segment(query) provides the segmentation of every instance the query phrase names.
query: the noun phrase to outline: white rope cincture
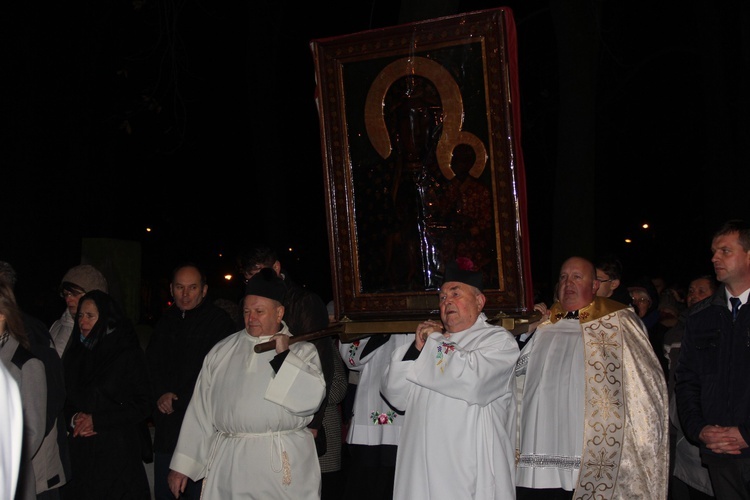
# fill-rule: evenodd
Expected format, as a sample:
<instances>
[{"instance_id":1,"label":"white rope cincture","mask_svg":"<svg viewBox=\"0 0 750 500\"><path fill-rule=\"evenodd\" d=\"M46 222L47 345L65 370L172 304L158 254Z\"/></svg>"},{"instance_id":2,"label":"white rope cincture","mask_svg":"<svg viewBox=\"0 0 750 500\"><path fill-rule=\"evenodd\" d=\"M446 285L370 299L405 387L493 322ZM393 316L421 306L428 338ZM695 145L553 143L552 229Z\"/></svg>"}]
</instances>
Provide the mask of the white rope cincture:
<instances>
[{"instance_id":1,"label":"white rope cincture","mask_svg":"<svg viewBox=\"0 0 750 500\"><path fill-rule=\"evenodd\" d=\"M272 443L271 450L271 470L275 473L282 473L282 483L285 485L291 485L291 468L287 452L283 448L281 438L281 432L276 432L272 434L272 439L277 441L278 453L281 463L277 469L274 464L275 452L274 454L275 448Z\"/></svg>"}]
</instances>

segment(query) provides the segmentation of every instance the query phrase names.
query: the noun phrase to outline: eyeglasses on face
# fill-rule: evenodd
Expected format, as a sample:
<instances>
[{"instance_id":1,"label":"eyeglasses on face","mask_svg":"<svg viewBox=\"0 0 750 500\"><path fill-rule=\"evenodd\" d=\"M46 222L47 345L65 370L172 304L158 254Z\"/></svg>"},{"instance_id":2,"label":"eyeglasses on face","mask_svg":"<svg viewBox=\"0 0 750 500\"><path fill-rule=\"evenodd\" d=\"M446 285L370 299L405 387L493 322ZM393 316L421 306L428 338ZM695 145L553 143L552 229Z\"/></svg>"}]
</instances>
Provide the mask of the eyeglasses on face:
<instances>
[{"instance_id":1,"label":"eyeglasses on face","mask_svg":"<svg viewBox=\"0 0 750 500\"><path fill-rule=\"evenodd\" d=\"M644 303L650 302L651 301L647 298L642 297L638 298L632 298L632 300L633 304Z\"/></svg>"},{"instance_id":2,"label":"eyeglasses on face","mask_svg":"<svg viewBox=\"0 0 750 500\"><path fill-rule=\"evenodd\" d=\"M605 279L597 278L596 280L602 283L612 282L614 280L612 279Z\"/></svg>"},{"instance_id":3,"label":"eyeglasses on face","mask_svg":"<svg viewBox=\"0 0 750 500\"><path fill-rule=\"evenodd\" d=\"M81 296L86 292L75 290L69 290L65 289L60 292L60 296L61 298L66 299L69 297L73 297L73 298Z\"/></svg>"}]
</instances>

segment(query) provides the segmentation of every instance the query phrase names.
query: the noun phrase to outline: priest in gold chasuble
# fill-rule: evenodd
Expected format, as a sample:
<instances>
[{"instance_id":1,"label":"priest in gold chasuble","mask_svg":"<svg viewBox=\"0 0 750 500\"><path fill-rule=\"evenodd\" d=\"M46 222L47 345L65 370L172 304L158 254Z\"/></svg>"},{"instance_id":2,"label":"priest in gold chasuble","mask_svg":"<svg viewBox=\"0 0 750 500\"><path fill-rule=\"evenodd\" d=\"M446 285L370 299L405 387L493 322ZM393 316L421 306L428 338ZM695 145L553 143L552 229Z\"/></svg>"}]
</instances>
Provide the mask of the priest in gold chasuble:
<instances>
[{"instance_id":1,"label":"priest in gold chasuble","mask_svg":"<svg viewBox=\"0 0 750 500\"><path fill-rule=\"evenodd\" d=\"M666 499L668 479L668 397L663 372L648 339L645 327L632 308L606 298L594 296L599 285L592 262L573 256L562 265L557 288L557 302L552 306L549 318L537 328L522 350L516 370L519 429L516 457L517 500L527 500L540 498L583 499Z\"/></svg>"}]
</instances>

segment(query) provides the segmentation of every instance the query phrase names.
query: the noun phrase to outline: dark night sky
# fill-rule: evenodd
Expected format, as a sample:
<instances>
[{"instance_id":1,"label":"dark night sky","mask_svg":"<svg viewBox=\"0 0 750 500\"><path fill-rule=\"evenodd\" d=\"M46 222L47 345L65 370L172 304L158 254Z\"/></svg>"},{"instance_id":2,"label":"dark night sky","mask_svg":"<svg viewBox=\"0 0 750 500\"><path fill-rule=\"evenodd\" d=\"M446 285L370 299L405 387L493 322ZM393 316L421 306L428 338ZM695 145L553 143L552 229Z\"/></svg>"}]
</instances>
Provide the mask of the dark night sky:
<instances>
[{"instance_id":1,"label":"dark night sky","mask_svg":"<svg viewBox=\"0 0 750 500\"><path fill-rule=\"evenodd\" d=\"M10 261L20 274L19 294L29 310L48 316L39 297L52 295L64 271L81 260L81 238L113 238L142 243L144 280L163 279L179 258L196 258L213 271L234 271L234 257L240 244L266 242L278 248L294 248L296 257L284 256L297 279L331 299L329 254L318 119L314 101L314 69L308 41L397 24L398 2L333 2L297 7L285 2L108 2L39 5L22 2L1 18L5 89L2 96L3 205L0 259ZM704 12L697 1L667 8L660 2L600 2L597 101L596 189L582 194L596 202L597 252L616 250L631 268L679 279L694 276L697 266L707 266L710 229L729 216L721 207L723 196L746 192L732 185L719 169L747 164L746 117L746 97L740 96L742 64L747 65L748 48L740 46L740 2L729 1ZM548 1L504 2L513 9L518 32L523 151L526 167L532 266L535 281L545 282L559 262L551 262L550 245L558 123L556 38ZM706 40L700 36L715 17L723 37ZM497 6L475 0L458 4L463 13ZM711 63L701 62L701 46L717 44ZM573 231L594 231L593 224L577 221ZM215 291L232 296L239 289L222 289L216 280ZM637 226L647 220L654 228L646 235ZM636 245L622 247L623 236L636 237ZM63 308L54 303L53 319Z\"/></svg>"}]
</instances>

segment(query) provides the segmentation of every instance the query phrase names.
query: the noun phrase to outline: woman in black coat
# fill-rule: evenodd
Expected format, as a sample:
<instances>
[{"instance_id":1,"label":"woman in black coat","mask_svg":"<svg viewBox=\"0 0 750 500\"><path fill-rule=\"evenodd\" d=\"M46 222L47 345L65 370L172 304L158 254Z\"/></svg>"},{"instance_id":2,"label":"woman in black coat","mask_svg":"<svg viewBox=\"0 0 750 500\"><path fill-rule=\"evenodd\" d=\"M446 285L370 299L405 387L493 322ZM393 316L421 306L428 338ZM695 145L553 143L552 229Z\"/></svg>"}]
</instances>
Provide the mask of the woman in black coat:
<instances>
[{"instance_id":1,"label":"woman in black coat","mask_svg":"<svg viewBox=\"0 0 750 500\"><path fill-rule=\"evenodd\" d=\"M114 300L107 294L98 289L84 295L80 300L72 334L72 344L63 359L67 397L65 412L69 435L72 477L66 488L65 497L79 499L151 499L150 490L142 456L142 424L150 414L151 388L145 357L133 327Z\"/></svg>"}]
</instances>

